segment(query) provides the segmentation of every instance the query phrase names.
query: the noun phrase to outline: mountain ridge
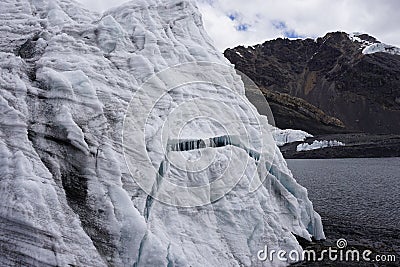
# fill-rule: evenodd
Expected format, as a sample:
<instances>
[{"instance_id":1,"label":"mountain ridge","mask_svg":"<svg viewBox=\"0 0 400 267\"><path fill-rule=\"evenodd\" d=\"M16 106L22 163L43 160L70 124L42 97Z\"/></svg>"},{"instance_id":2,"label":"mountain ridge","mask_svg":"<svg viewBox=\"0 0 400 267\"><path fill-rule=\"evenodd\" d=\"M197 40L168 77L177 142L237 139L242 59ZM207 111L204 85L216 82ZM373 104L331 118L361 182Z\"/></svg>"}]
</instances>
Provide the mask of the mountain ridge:
<instances>
[{"instance_id":1,"label":"mountain ridge","mask_svg":"<svg viewBox=\"0 0 400 267\"><path fill-rule=\"evenodd\" d=\"M291 96L303 99L321 110L328 115L338 119L343 122L347 131L356 132L396 134L400 133L400 123L398 119L400 115L400 55L387 53L393 51L393 47L382 44L373 37L366 34L349 34L342 32L333 32L316 39L302 39L292 40L279 38L275 40L267 41L262 44L248 47L239 46L235 48L226 50L224 54L238 70L246 74L259 86L275 92L287 94ZM369 47L379 45L378 49ZM277 118L277 127L281 123ZM279 120L284 121L284 116Z\"/></svg>"}]
</instances>

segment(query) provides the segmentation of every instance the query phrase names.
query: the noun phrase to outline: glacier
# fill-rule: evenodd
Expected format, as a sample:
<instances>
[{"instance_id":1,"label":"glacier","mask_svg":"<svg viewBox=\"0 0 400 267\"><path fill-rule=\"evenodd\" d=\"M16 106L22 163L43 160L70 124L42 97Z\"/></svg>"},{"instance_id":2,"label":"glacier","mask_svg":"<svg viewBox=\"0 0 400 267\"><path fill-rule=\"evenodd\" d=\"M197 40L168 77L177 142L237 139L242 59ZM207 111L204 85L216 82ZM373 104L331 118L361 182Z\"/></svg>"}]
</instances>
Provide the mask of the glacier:
<instances>
[{"instance_id":1,"label":"glacier","mask_svg":"<svg viewBox=\"0 0 400 267\"><path fill-rule=\"evenodd\" d=\"M201 16L193 0L136 0L99 14L87 10L73 0L2 0L0 4L0 140L0 266L287 266L288 262L259 262L257 252L265 248L303 251L295 237L325 239L321 219L314 210L306 189L297 183L272 138L272 128L266 117L260 115L245 97L244 83L234 69L215 47L203 28ZM192 123L178 124L190 114L174 112L177 107L191 103L196 106L183 111L195 111L219 120L214 123L209 120L196 120ZM184 188L203 188L194 199L184 199L189 195L168 186L168 182L173 182ZM214 83L189 84L171 88L175 78L192 81L194 76ZM199 158L211 159L205 170L191 164ZM220 122L229 124L233 131L227 135ZM170 76L171 67L179 76ZM211 96L213 101L197 101ZM167 159L176 164L163 163ZM171 127L164 128L165 121Z\"/></svg>"},{"instance_id":2,"label":"glacier","mask_svg":"<svg viewBox=\"0 0 400 267\"><path fill-rule=\"evenodd\" d=\"M337 147L344 146L346 145L342 142L335 140L331 140L329 141L325 140L321 141L315 140L312 144L304 143L298 145L296 149L298 152L303 151L308 151L315 150L332 147Z\"/></svg>"},{"instance_id":3,"label":"glacier","mask_svg":"<svg viewBox=\"0 0 400 267\"><path fill-rule=\"evenodd\" d=\"M290 143L304 141L308 138L310 138L314 136L302 130L284 129L280 129L276 127L274 127L272 131L272 134L277 146L283 146Z\"/></svg>"}]
</instances>

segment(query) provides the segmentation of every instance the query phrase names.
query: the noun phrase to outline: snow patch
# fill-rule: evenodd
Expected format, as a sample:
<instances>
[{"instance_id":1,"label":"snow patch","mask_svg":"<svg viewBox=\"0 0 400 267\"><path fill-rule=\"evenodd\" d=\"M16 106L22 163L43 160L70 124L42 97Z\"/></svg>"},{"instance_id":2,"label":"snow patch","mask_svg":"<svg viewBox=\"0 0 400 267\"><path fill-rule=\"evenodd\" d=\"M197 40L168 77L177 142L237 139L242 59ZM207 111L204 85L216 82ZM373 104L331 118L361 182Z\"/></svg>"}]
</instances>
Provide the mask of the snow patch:
<instances>
[{"instance_id":1,"label":"snow patch","mask_svg":"<svg viewBox=\"0 0 400 267\"><path fill-rule=\"evenodd\" d=\"M380 52L388 53L394 55L400 55L400 49L397 47L381 43L375 43L364 48L363 50L363 54L372 54Z\"/></svg>"},{"instance_id":2,"label":"snow patch","mask_svg":"<svg viewBox=\"0 0 400 267\"><path fill-rule=\"evenodd\" d=\"M385 53L388 53L394 55L400 55L400 48L382 43L378 42L379 41L373 42L359 38L362 34L363 33L359 33L355 32L357 33L352 33L348 35L350 40L354 41L352 42L357 42L361 44L362 53L367 55L368 54L372 54L381 52Z\"/></svg>"},{"instance_id":3,"label":"snow patch","mask_svg":"<svg viewBox=\"0 0 400 267\"><path fill-rule=\"evenodd\" d=\"M243 58L243 56L240 52L236 51L236 54Z\"/></svg>"}]
</instances>

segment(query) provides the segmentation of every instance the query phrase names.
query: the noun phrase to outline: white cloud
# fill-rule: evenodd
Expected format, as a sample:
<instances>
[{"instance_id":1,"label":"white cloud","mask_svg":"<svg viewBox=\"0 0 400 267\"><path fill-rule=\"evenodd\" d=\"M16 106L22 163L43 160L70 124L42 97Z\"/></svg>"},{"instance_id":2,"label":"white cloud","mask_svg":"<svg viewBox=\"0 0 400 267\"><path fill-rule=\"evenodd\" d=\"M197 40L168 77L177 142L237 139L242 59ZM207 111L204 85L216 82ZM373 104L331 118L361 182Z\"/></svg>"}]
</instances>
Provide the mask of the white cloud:
<instances>
[{"instance_id":1,"label":"white cloud","mask_svg":"<svg viewBox=\"0 0 400 267\"><path fill-rule=\"evenodd\" d=\"M246 1L240 0L197 0L207 32L214 40L217 47L221 50L239 45L250 45L260 43L266 40L284 36L286 31L295 31L299 36L312 37L322 36L331 31L364 32L369 34L386 43L400 46L400 17L397 13L400 8L400 1L394 0L296 0L250 0ZM126 0L79 0L90 9L98 11L103 11L110 7L117 6ZM283 21L287 25L287 29L278 29L273 25ZM247 31L237 31L238 25L249 25ZM235 20L230 20L229 15L235 15Z\"/></svg>"},{"instance_id":2,"label":"white cloud","mask_svg":"<svg viewBox=\"0 0 400 267\"><path fill-rule=\"evenodd\" d=\"M369 0L286 0L275 1L271 0L216 0L212 1L198 0L207 31L216 42L217 47L222 50L228 47L232 47L242 44L246 45L260 42L283 35L283 32L271 27L274 21L284 21L289 30L294 30L299 36L312 37L322 36L331 31L364 32L372 35L386 43L400 46L400 16L396 15L400 7L400 1L392 0L383 0L379 1ZM234 12L240 14L241 20L252 25L251 32L247 33L240 32L236 34L223 34L224 30L230 33L231 29L226 29L226 25L220 22L230 18L222 18Z\"/></svg>"},{"instance_id":3,"label":"white cloud","mask_svg":"<svg viewBox=\"0 0 400 267\"><path fill-rule=\"evenodd\" d=\"M258 29L253 27L253 21L247 20L242 22L250 24L250 26L247 31L238 31L237 27L242 23L238 21L232 21L226 14L223 10L213 7L209 5L200 5L199 7L201 12L203 16L204 25L208 33L212 38L219 49L222 50L225 48L240 44L247 45L259 43L267 39L276 37L279 33L279 31L273 27L271 23L265 24L264 34L260 35L257 31Z\"/></svg>"}]
</instances>

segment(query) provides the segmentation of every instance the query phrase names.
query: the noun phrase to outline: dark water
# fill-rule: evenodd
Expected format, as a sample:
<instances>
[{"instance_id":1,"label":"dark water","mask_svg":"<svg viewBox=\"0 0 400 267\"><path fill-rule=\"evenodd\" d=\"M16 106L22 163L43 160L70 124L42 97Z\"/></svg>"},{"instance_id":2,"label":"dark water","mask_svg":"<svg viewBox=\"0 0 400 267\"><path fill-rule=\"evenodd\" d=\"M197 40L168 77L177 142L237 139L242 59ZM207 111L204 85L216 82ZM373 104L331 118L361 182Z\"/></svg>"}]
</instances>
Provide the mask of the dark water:
<instances>
[{"instance_id":1,"label":"dark water","mask_svg":"<svg viewBox=\"0 0 400 267\"><path fill-rule=\"evenodd\" d=\"M298 182L307 188L315 209L322 217L325 231L327 238L324 245L331 245L341 238L346 238L351 246L370 249L376 253L395 254L400 260L400 158L385 158L383 159L335 159L313 160L288 160L288 165ZM400 266L396 264L390 266Z\"/></svg>"}]
</instances>

